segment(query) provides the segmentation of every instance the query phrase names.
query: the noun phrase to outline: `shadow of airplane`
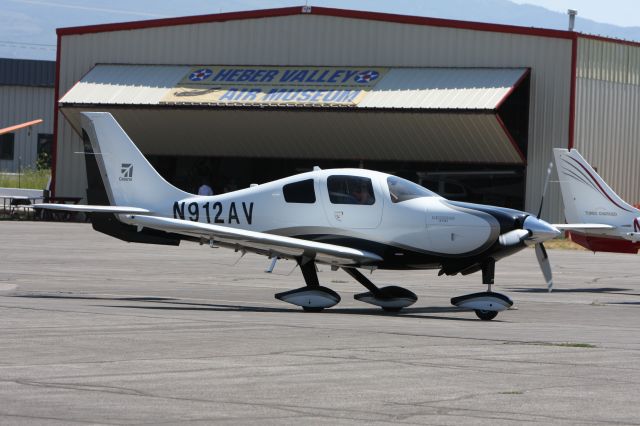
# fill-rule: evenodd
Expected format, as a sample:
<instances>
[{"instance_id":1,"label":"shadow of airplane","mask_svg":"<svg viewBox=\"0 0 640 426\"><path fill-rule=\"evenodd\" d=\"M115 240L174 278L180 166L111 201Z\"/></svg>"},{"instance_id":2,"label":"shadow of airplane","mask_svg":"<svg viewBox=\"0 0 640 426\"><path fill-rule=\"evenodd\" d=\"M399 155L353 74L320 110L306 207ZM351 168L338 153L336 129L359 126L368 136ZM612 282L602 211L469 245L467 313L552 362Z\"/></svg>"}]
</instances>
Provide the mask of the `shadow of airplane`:
<instances>
[{"instance_id":1,"label":"shadow of airplane","mask_svg":"<svg viewBox=\"0 0 640 426\"><path fill-rule=\"evenodd\" d=\"M405 308L399 312L387 312L380 309L358 308L329 308L317 313L325 315L331 314L350 315L379 316L387 316L407 318L434 319L461 321L478 321L478 319L470 318L449 317L434 315L420 315L434 313L435 314L445 312L471 312L467 310L456 308L425 307L421 308ZM153 306L131 305L96 305L102 307L115 308L157 310L178 311L202 311L225 312L233 311L236 312L264 312L287 313L299 313L310 314L315 312L307 312L297 308L276 308L233 305L209 304L196 304L179 302L175 302L171 304L181 306Z\"/></svg>"},{"instance_id":2,"label":"shadow of airplane","mask_svg":"<svg viewBox=\"0 0 640 426\"><path fill-rule=\"evenodd\" d=\"M228 311L243 312L308 313L297 308L276 308L270 307L204 303L188 302L173 298L157 297L119 297L91 296L67 294L18 294L10 297L52 299L109 301L116 302L144 302L163 305L161 306L139 305L113 305L103 304L95 306L114 308L155 310L178 311L210 311L223 312ZM405 308L399 312L389 312L376 308L334 308L323 310L322 314L364 315L401 317L427 319L437 319L461 321L479 321L474 318L465 318L441 316L436 314L471 312L473 311L455 307L415 307Z\"/></svg>"}]
</instances>

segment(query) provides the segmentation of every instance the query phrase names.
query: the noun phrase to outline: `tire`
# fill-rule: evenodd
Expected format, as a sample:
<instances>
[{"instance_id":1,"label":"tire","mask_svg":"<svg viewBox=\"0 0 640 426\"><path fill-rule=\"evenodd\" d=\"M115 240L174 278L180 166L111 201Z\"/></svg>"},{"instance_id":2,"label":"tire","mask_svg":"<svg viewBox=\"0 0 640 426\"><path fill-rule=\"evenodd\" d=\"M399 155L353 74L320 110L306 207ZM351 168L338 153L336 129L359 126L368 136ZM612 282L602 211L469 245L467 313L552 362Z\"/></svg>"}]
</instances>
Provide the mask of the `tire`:
<instances>
[{"instance_id":1,"label":"tire","mask_svg":"<svg viewBox=\"0 0 640 426\"><path fill-rule=\"evenodd\" d=\"M475 310L475 312L479 319L483 320L484 321L489 321L495 318L498 314L498 312L496 311L481 310L477 309L479 310Z\"/></svg>"}]
</instances>

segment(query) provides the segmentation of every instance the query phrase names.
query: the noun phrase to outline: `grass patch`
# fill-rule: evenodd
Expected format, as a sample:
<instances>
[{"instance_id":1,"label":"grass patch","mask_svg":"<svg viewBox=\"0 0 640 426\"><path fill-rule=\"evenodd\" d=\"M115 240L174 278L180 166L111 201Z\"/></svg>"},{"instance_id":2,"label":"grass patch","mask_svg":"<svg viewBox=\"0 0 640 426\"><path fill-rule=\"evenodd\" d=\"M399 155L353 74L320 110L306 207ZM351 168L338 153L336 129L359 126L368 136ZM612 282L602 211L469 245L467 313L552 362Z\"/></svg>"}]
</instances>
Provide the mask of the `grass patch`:
<instances>
[{"instance_id":1,"label":"grass patch","mask_svg":"<svg viewBox=\"0 0 640 426\"><path fill-rule=\"evenodd\" d=\"M0 173L0 187L11 188L38 189L45 189L51 174L51 169L45 169L37 170L31 169L23 170L23 171L20 175L14 174Z\"/></svg>"},{"instance_id":2,"label":"grass patch","mask_svg":"<svg viewBox=\"0 0 640 426\"><path fill-rule=\"evenodd\" d=\"M573 242L567 238L557 238L552 240L546 241L544 243L545 248L552 249L557 249L578 250L587 250L587 249Z\"/></svg>"}]
</instances>

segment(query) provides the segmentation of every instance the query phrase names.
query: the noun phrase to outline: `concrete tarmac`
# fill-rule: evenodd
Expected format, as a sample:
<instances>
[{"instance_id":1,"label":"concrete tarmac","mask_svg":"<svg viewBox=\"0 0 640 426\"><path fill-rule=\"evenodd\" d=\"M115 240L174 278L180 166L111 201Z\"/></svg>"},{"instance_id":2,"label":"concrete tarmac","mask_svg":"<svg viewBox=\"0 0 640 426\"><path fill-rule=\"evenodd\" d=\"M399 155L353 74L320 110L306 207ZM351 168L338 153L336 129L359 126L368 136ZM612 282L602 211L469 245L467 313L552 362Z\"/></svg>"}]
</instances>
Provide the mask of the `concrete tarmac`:
<instances>
[{"instance_id":1,"label":"concrete tarmac","mask_svg":"<svg viewBox=\"0 0 640 426\"><path fill-rule=\"evenodd\" d=\"M275 293L304 285L298 268L288 275L264 274L268 259L248 254L236 265L233 251L187 243L179 247L128 244L93 231L88 224L0 222L0 424L337 424L429 424L442 425L535 423L540 424L640 424L640 262L638 256L549 249L557 290L548 294L532 248L497 263L496 290L512 296L518 309L504 312L491 322L478 321L473 313L449 306L450 297L485 290L479 273L464 277L437 277L437 271L394 272L377 270L371 277L375 283L403 285L419 295L418 303L400 314L388 314L352 299L364 289L344 272L321 267L320 282L342 294L342 303L322 313L307 313L273 298ZM294 265L281 262L276 271L289 272Z\"/></svg>"}]
</instances>

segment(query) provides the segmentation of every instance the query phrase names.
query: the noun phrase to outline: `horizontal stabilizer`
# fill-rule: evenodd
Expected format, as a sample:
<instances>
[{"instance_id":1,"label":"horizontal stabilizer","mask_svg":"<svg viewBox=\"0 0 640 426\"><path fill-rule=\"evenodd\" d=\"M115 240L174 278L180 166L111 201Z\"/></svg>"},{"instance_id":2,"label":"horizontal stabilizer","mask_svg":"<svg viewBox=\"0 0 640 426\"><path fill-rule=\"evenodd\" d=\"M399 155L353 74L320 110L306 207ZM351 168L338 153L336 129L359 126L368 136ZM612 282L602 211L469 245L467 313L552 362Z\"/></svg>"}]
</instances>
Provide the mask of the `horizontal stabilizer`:
<instances>
[{"instance_id":1,"label":"horizontal stabilizer","mask_svg":"<svg viewBox=\"0 0 640 426\"><path fill-rule=\"evenodd\" d=\"M616 228L615 226L605 224L593 223L575 223L573 224L554 224L553 226L559 230L568 231L577 230L575 231L586 230L584 231L593 230L612 230Z\"/></svg>"},{"instance_id":2,"label":"horizontal stabilizer","mask_svg":"<svg viewBox=\"0 0 640 426\"><path fill-rule=\"evenodd\" d=\"M135 207L119 206L82 205L70 204L41 203L32 205L35 208L40 208L50 210L64 211L81 212L105 213L124 214L148 214L153 213L149 210Z\"/></svg>"}]
</instances>

